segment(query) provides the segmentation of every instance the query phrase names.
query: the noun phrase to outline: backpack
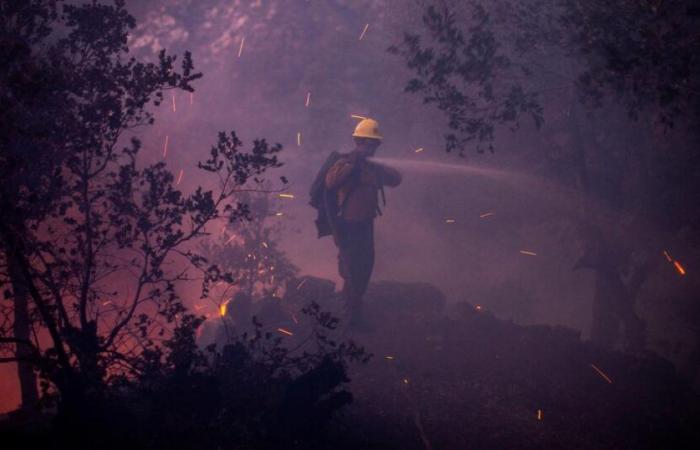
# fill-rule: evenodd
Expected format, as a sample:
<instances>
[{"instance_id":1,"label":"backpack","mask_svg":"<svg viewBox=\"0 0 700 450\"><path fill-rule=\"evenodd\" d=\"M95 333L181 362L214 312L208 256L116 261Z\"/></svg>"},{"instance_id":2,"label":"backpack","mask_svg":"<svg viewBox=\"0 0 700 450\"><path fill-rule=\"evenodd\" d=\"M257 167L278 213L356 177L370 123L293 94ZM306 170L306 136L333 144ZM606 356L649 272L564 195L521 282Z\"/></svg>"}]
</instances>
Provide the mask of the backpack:
<instances>
[{"instance_id":1,"label":"backpack","mask_svg":"<svg viewBox=\"0 0 700 450\"><path fill-rule=\"evenodd\" d=\"M344 156L335 150L328 157L321 167L312 184L310 190L310 200L309 204L318 212L315 222L319 238L329 235L332 235L335 227L335 219L339 213L339 208L335 191L330 191L326 189L325 180L328 170L339 160Z\"/></svg>"}]
</instances>

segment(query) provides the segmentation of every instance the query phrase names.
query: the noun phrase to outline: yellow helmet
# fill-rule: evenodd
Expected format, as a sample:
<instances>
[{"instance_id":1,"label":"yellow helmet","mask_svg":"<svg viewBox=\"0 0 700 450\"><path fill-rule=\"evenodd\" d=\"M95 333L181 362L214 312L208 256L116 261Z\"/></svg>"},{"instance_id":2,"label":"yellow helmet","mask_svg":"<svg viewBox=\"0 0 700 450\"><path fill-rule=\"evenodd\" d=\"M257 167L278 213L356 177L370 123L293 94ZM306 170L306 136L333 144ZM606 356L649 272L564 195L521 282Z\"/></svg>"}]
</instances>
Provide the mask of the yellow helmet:
<instances>
[{"instance_id":1,"label":"yellow helmet","mask_svg":"<svg viewBox=\"0 0 700 450\"><path fill-rule=\"evenodd\" d=\"M379 133L379 128L378 122L372 119L365 118L358 123L352 135L354 137L358 137L376 139L380 140L384 138Z\"/></svg>"}]
</instances>

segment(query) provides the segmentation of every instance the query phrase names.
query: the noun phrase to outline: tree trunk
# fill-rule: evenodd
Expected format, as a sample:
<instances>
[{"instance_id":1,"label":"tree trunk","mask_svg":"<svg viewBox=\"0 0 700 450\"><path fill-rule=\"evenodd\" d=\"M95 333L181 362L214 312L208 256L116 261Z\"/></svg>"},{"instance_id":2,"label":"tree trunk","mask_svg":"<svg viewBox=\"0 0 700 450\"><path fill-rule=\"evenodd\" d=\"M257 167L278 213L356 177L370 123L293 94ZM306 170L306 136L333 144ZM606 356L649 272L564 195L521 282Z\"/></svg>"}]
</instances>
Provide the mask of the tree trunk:
<instances>
[{"instance_id":1,"label":"tree trunk","mask_svg":"<svg viewBox=\"0 0 700 450\"><path fill-rule=\"evenodd\" d=\"M14 337L19 340L27 341L31 341L28 305L28 293L24 283L20 272L16 266L15 261L9 254L6 254L6 261L8 263L12 286L14 307L14 324L13 329ZM24 410L30 410L36 407L38 400L37 380L32 363L28 361L33 355L31 347L25 344L16 343L16 355L19 360L17 366L21 392L21 408Z\"/></svg>"}]
</instances>

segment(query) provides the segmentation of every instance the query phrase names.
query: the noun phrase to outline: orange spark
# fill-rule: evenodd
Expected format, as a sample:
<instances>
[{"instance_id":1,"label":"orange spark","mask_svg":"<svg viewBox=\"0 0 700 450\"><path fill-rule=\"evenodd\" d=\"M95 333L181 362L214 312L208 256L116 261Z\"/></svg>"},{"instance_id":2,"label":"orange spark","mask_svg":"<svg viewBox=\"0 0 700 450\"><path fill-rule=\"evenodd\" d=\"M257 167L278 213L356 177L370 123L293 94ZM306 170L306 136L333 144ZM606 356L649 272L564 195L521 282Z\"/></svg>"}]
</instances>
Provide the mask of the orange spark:
<instances>
[{"instance_id":1,"label":"orange spark","mask_svg":"<svg viewBox=\"0 0 700 450\"><path fill-rule=\"evenodd\" d=\"M179 185L181 181L184 174L184 169L181 169L179 173L178 178L176 184L177 185Z\"/></svg>"},{"instance_id":2,"label":"orange spark","mask_svg":"<svg viewBox=\"0 0 700 450\"><path fill-rule=\"evenodd\" d=\"M310 103L310 92L307 92L306 102L305 103L305 107L308 107Z\"/></svg>"},{"instance_id":3,"label":"orange spark","mask_svg":"<svg viewBox=\"0 0 700 450\"><path fill-rule=\"evenodd\" d=\"M359 38L359 40L362 40L368 28L369 24L367 23L364 27L364 28Z\"/></svg>"},{"instance_id":4,"label":"orange spark","mask_svg":"<svg viewBox=\"0 0 700 450\"><path fill-rule=\"evenodd\" d=\"M226 245L228 244L236 238L236 235L233 235L223 244Z\"/></svg>"},{"instance_id":5,"label":"orange spark","mask_svg":"<svg viewBox=\"0 0 700 450\"><path fill-rule=\"evenodd\" d=\"M538 420L542 420L542 411L543 410L539 409L537 411L537 418Z\"/></svg>"},{"instance_id":6,"label":"orange spark","mask_svg":"<svg viewBox=\"0 0 700 450\"><path fill-rule=\"evenodd\" d=\"M403 381L405 384L408 384L409 382L410 381L406 378L404 378Z\"/></svg>"},{"instance_id":7,"label":"orange spark","mask_svg":"<svg viewBox=\"0 0 700 450\"><path fill-rule=\"evenodd\" d=\"M175 96L176 95L172 94L172 104L173 112L174 112L178 111L176 109L176 105Z\"/></svg>"},{"instance_id":8,"label":"orange spark","mask_svg":"<svg viewBox=\"0 0 700 450\"><path fill-rule=\"evenodd\" d=\"M361 119L362 120L367 119L366 117L358 115L353 114L352 113L351 118Z\"/></svg>"},{"instance_id":9,"label":"orange spark","mask_svg":"<svg viewBox=\"0 0 700 450\"><path fill-rule=\"evenodd\" d=\"M591 367L603 378L609 383L612 384L613 382L605 373L593 364L590 364Z\"/></svg>"},{"instance_id":10,"label":"orange spark","mask_svg":"<svg viewBox=\"0 0 700 450\"><path fill-rule=\"evenodd\" d=\"M525 250L520 250L520 253L525 255L536 256L538 255L534 252L529 251Z\"/></svg>"},{"instance_id":11,"label":"orange spark","mask_svg":"<svg viewBox=\"0 0 700 450\"><path fill-rule=\"evenodd\" d=\"M482 214L478 217L483 218L488 217L495 214L494 212L487 212Z\"/></svg>"},{"instance_id":12,"label":"orange spark","mask_svg":"<svg viewBox=\"0 0 700 450\"><path fill-rule=\"evenodd\" d=\"M266 248L269 248L267 243L266 242L262 242L262 246Z\"/></svg>"},{"instance_id":13,"label":"orange spark","mask_svg":"<svg viewBox=\"0 0 700 450\"><path fill-rule=\"evenodd\" d=\"M385 359L390 360L394 360L394 357L392 356L387 356L389 355L385 356Z\"/></svg>"},{"instance_id":14,"label":"orange spark","mask_svg":"<svg viewBox=\"0 0 700 450\"><path fill-rule=\"evenodd\" d=\"M245 36L243 36L241 40L240 48L239 49L238 56L240 59L243 50L245 38Z\"/></svg>"},{"instance_id":15,"label":"orange spark","mask_svg":"<svg viewBox=\"0 0 700 450\"><path fill-rule=\"evenodd\" d=\"M283 216L284 214L285 213L279 212L274 215L279 216Z\"/></svg>"},{"instance_id":16,"label":"orange spark","mask_svg":"<svg viewBox=\"0 0 700 450\"><path fill-rule=\"evenodd\" d=\"M281 198L286 198L293 199L296 197L292 194L279 194L280 199Z\"/></svg>"},{"instance_id":17,"label":"orange spark","mask_svg":"<svg viewBox=\"0 0 700 450\"><path fill-rule=\"evenodd\" d=\"M415 153L419 153L424 151L424 150L422 147L417 149L416 148Z\"/></svg>"},{"instance_id":18,"label":"orange spark","mask_svg":"<svg viewBox=\"0 0 700 450\"><path fill-rule=\"evenodd\" d=\"M678 260L674 261L674 265L679 273L681 274L679 275L685 275L686 273L685 269L684 268L680 263Z\"/></svg>"},{"instance_id":19,"label":"orange spark","mask_svg":"<svg viewBox=\"0 0 700 450\"><path fill-rule=\"evenodd\" d=\"M666 258L668 261L669 262L673 262L673 260L671 256L670 255L667 250L664 250L663 253Z\"/></svg>"},{"instance_id":20,"label":"orange spark","mask_svg":"<svg viewBox=\"0 0 700 450\"><path fill-rule=\"evenodd\" d=\"M167 155L169 139L169 137L170 136L166 135L165 140L163 151L163 157L164 159Z\"/></svg>"},{"instance_id":21,"label":"orange spark","mask_svg":"<svg viewBox=\"0 0 700 450\"><path fill-rule=\"evenodd\" d=\"M482 306L480 305L475 305L475 309L478 311L481 311L482 310Z\"/></svg>"},{"instance_id":22,"label":"orange spark","mask_svg":"<svg viewBox=\"0 0 700 450\"><path fill-rule=\"evenodd\" d=\"M298 132L297 135L297 145L300 146L301 146L301 132Z\"/></svg>"},{"instance_id":23,"label":"orange spark","mask_svg":"<svg viewBox=\"0 0 700 450\"><path fill-rule=\"evenodd\" d=\"M283 328L278 328L277 331L279 331L281 333L291 336L293 336L293 333Z\"/></svg>"}]
</instances>

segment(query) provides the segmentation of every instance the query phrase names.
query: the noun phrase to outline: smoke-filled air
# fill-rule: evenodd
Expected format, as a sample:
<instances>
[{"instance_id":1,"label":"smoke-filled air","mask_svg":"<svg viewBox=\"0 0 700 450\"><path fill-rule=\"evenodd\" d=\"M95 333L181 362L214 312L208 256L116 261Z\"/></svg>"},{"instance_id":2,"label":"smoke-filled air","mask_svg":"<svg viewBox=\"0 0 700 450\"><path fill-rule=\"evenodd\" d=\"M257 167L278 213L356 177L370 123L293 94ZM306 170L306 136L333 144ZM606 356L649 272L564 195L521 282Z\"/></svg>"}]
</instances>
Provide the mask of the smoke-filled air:
<instances>
[{"instance_id":1,"label":"smoke-filled air","mask_svg":"<svg viewBox=\"0 0 700 450\"><path fill-rule=\"evenodd\" d=\"M191 450L210 449L623 450L700 449L700 1L685 0L0 0L0 448Z\"/></svg>"}]
</instances>

